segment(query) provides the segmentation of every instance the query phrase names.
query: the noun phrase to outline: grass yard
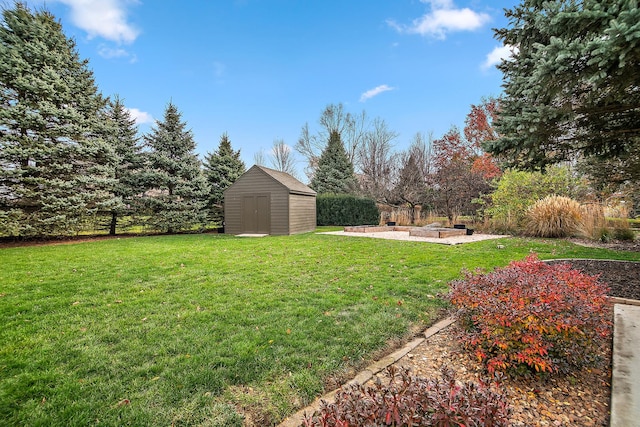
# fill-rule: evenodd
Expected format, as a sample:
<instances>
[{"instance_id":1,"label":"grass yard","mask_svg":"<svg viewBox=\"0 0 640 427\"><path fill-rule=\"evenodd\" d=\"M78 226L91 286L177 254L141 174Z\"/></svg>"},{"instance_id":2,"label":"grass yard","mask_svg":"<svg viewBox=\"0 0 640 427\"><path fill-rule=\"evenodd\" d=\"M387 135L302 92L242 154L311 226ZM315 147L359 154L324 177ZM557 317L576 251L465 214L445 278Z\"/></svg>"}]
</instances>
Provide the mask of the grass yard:
<instances>
[{"instance_id":1,"label":"grass yard","mask_svg":"<svg viewBox=\"0 0 640 427\"><path fill-rule=\"evenodd\" d=\"M86 425L242 425L237 411L248 413L256 423L269 426L320 394L329 380L347 376L392 340L407 339L413 331L434 321L444 304L436 295L465 268L501 266L535 251L543 258L584 257L640 260L639 254L579 247L563 241L508 239L455 246L311 234L254 239L208 234L115 239L71 244L0 249L0 420L8 425L51 426Z\"/></svg>"}]
</instances>

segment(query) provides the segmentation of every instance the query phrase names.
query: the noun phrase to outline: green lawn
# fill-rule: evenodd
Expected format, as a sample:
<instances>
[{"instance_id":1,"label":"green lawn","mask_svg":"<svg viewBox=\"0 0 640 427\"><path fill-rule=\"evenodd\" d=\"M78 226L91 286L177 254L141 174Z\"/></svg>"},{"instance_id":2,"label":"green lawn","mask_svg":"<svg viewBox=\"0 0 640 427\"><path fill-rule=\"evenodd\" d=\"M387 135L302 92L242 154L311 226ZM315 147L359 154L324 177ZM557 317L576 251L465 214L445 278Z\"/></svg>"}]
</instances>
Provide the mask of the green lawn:
<instances>
[{"instance_id":1,"label":"green lawn","mask_svg":"<svg viewBox=\"0 0 640 427\"><path fill-rule=\"evenodd\" d=\"M500 266L535 251L543 258L586 257L640 260L638 254L583 248L561 241L508 239L453 246L312 234L254 239L209 234L128 238L73 244L0 249L0 420L9 425L49 426L86 425L235 425L237 411L248 411L265 425L277 421L320 394L329 378L340 378L362 365L390 340L407 339L411 331L433 322L444 303L436 297L465 268Z\"/></svg>"}]
</instances>

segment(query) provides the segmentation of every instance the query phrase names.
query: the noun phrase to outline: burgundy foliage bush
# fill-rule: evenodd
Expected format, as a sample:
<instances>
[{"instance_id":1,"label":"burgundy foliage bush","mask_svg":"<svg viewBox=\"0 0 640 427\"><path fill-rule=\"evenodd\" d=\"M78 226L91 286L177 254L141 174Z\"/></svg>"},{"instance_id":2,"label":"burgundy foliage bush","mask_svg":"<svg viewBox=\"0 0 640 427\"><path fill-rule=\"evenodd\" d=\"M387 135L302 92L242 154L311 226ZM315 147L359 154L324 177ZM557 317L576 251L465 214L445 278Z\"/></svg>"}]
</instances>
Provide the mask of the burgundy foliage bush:
<instances>
[{"instance_id":1,"label":"burgundy foliage bush","mask_svg":"<svg viewBox=\"0 0 640 427\"><path fill-rule=\"evenodd\" d=\"M533 255L522 261L513 262L506 267L487 274L467 273L466 279L452 282L449 297L454 306L458 308L458 317L466 328L462 340L464 346L470 350L477 359L485 364L489 372L504 371L527 374L532 371L543 372L566 372L593 362L599 353L600 346L606 345L610 337L612 324L610 304L606 297L608 289L597 277L584 274L565 263L552 265L540 261Z\"/></svg>"},{"instance_id":2,"label":"burgundy foliage bush","mask_svg":"<svg viewBox=\"0 0 640 427\"><path fill-rule=\"evenodd\" d=\"M507 398L496 391L496 387L468 382L461 384L456 381L453 371L443 367L442 378L438 380L426 379L410 375L409 371L392 366L387 369L390 379L388 384L384 384L378 379L374 386L367 387L358 384L342 387L335 396L335 403L322 402L320 409L310 416L306 415L302 424L305 427L327 427L430 426L508 426L509 408Z\"/></svg>"}]
</instances>

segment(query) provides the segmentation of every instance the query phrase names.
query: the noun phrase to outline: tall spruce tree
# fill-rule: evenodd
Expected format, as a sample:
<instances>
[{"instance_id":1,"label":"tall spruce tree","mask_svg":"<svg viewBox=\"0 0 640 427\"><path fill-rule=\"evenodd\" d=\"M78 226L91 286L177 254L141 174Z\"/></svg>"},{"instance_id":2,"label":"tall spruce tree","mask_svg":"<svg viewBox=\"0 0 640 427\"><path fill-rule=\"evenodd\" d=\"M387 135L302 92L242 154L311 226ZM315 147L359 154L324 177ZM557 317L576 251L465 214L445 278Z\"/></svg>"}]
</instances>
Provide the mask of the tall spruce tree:
<instances>
[{"instance_id":1,"label":"tall spruce tree","mask_svg":"<svg viewBox=\"0 0 640 427\"><path fill-rule=\"evenodd\" d=\"M109 235L116 235L117 227L123 222L123 216L133 217L141 210L140 202L144 187L143 177L144 167L144 161L142 147L139 143L138 130L136 123L120 98L116 96L109 104L107 115L111 129L110 136L110 141L117 157L117 163L115 167L115 180L113 192L119 203L112 206L109 223Z\"/></svg>"},{"instance_id":2,"label":"tall spruce tree","mask_svg":"<svg viewBox=\"0 0 640 427\"><path fill-rule=\"evenodd\" d=\"M332 131L327 145L320 157L316 171L310 185L318 194L354 194L357 190L357 183L353 165L347 156L338 131Z\"/></svg>"},{"instance_id":3,"label":"tall spruce tree","mask_svg":"<svg viewBox=\"0 0 640 427\"><path fill-rule=\"evenodd\" d=\"M220 139L219 145L216 151L205 155L203 164L205 175L210 187L210 193L208 201L208 206L210 214L210 220L217 222L221 222L223 218L223 211L224 191L237 180L237 178L245 172L245 164L240 158L240 150L234 151L232 147L227 133L225 132Z\"/></svg>"},{"instance_id":4,"label":"tall spruce tree","mask_svg":"<svg viewBox=\"0 0 640 427\"><path fill-rule=\"evenodd\" d=\"M147 189L144 200L150 216L148 224L154 229L170 233L191 230L196 227L203 227L206 222L207 213L206 209L209 187L201 169L201 164L195 152L196 145L191 131L186 130L186 123L181 120L181 115L175 105L170 102L167 107L162 121L157 121L150 134L144 136L148 152L148 170L146 174Z\"/></svg>"},{"instance_id":5,"label":"tall spruce tree","mask_svg":"<svg viewBox=\"0 0 640 427\"><path fill-rule=\"evenodd\" d=\"M105 99L99 94L87 61L80 59L74 41L65 36L60 23L47 11L33 11L18 2L13 8L3 9L0 27L0 233L15 236L50 236L74 234L81 228L84 219L100 211L107 211L117 202L109 190L113 184L114 152L104 138L108 133L104 118Z\"/></svg>"},{"instance_id":6,"label":"tall spruce tree","mask_svg":"<svg viewBox=\"0 0 640 427\"><path fill-rule=\"evenodd\" d=\"M516 48L513 57L505 61L498 67L504 74L505 97L501 105L497 127L501 137L485 143L487 149L514 165L534 169L578 156L596 156L601 159L613 158L629 162L638 162L636 154L640 145L640 35L638 27L640 20L640 8L636 0L555 0L551 1L523 0L520 4L505 12L509 22L509 27L496 30L496 35L504 44Z\"/></svg>"}]
</instances>

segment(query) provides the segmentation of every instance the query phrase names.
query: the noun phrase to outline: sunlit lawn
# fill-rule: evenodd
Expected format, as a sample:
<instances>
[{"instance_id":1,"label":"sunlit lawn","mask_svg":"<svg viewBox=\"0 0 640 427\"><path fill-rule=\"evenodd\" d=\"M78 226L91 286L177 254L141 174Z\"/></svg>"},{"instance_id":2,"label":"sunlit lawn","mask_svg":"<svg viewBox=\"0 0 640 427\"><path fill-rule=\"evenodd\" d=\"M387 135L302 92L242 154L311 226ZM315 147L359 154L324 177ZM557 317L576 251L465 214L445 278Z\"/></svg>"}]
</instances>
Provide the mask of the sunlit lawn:
<instances>
[{"instance_id":1,"label":"sunlit lawn","mask_svg":"<svg viewBox=\"0 0 640 427\"><path fill-rule=\"evenodd\" d=\"M459 276L461 269L505 265L510 259L520 259L535 250L542 258L581 257L639 259L638 254L584 248L560 241L535 241L508 239L453 246L312 234L252 239L210 234L129 238L72 244L0 249L0 424L17 425L233 425L241 420L236 412L248 411L266 423L277 422L321 393L328 378L342 377L369 360L372 354L391 340L407 339L411 332L434 321L444 304L437 294L445 292L447 282Z\"/></svg>"}]
</instances>

